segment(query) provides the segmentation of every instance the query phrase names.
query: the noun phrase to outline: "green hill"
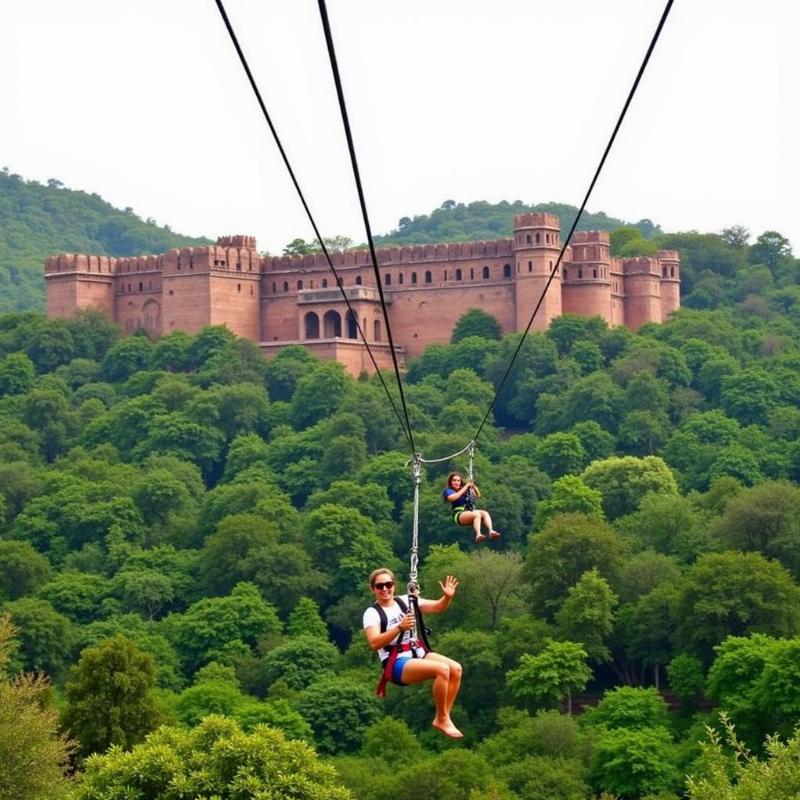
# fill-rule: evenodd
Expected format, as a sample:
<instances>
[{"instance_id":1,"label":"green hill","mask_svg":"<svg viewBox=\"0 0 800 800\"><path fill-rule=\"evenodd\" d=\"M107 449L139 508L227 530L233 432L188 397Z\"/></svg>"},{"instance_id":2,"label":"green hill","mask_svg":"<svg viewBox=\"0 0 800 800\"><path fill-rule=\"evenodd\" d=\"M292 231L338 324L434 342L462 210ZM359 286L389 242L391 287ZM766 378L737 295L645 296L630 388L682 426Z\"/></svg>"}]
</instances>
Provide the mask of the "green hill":
<instances>
[{"instance_id":1,"label":"green hill","mask_svg":"<svg viewBox=\"0 0 800 800\"><path fill-rule=\"evenodd\" d=\"M520 201L511 203L504 201L494 204L482 200L466 204L448 200L430 214L401 218L396 229L388 234L376 237L376 244L418 244L470 240L488 240L512 235L514 215L525 212L544 212L556 214L560 217L561 230L566 232L572 224L578 210L575 206L551 202L534 204L525 204ZM610 231L625 226L635 227L646 240L661 232L660 227L647 218L633 223L610 217L603 212L592 213L584 212L577 230L603 230Z\"/></svg>"},{"instance_id":2,"label":"green hill","mask_svg":"<svg viewBox=\"0 0 800 800\"><path fill-rule=\"evenodd\" d=\"M169 248L208 243L207 239L182 236L172 232L167 226L159 226L152 220L144 221L128 209L122 210L115 208L98 195L65 188L58 180L50 180L47 185L25 180L5 169L0 174L0 312L44 308L43 260L48 256L60 252L89 252L114 256L127 256L145 253L159 253Z\"/></svg>"}]
</instances>

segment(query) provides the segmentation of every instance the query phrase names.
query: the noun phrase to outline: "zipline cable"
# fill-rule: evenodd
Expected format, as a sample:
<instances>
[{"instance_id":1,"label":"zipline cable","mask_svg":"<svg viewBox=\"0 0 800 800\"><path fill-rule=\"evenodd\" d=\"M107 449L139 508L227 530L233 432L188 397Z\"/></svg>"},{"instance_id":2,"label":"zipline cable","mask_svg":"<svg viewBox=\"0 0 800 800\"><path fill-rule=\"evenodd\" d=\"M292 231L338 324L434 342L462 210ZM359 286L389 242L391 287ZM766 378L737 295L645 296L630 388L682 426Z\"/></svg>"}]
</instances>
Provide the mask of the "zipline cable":
<instances>
[{"instance_id":1,"label":"zipline cable","mask_svg":"<svg viewBox=\"0 0 800 800\"><path fill-rule=\"evenodd\" d=\"M221 0L215 0L218 9L264 117L319 244L330 269L333 274L351 317L354 321L381 384L397 417L404 435L413 452L413 439L404 400L405 422L401 415L385 381L359 322L359 318L352 306L326 246L285 151L280 138L269 114L246 58ZM394 350L390 337L390 345L394 359ZM387 316L387 330L389 325Z\"/></svg>"},{"instance_id":2,"label":"zipline cable","mask_svg":"<svg viewBox=\"0 0 800 800\"><path fill-rule=\"evenodd\" d=\"M492 411L532 325L555 275L558 270L570 241L597 181L643 75L670 11L674 0L668 0L632 86L582 203L562 246L559 255L524 331L514 351L511 359L497 387L493 398L473 438L476 441Z\"/></svg>"},{"instance_id":3,"label":"zipline cable","mask_svg":"<svg viewBox=\"0 0 800 800\"><path fill-rule=\"evenodd\" d=\"M377 287L387 330L387 337L392 358L401 403L405 417L412 452L415 451L412 431L390 325L376 253L353 140L330 24L325 0L318 0L319 9L335 84L353 172L357 190Z\"/></svg>"}]
</instances>

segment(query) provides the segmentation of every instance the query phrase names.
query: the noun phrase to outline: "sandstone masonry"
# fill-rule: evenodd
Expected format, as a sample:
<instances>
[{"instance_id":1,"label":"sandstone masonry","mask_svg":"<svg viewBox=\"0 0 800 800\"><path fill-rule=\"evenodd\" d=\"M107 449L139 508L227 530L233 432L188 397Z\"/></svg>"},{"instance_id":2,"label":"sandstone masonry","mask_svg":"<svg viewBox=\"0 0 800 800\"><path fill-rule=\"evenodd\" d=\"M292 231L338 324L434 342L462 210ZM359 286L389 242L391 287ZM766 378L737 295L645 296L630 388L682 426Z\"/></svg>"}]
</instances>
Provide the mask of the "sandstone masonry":
<instances>
[{"instance_id":1,"label":"sandstone masonry","mask_svg":"<svg viewBox=\"0 0 800 800\"><path fill-rule=\"evenodd\" d=\"M68 316L85 307L102 310L128 334L142 328L155 337L179 330L194 333L206 325L225 325L236 334L256 341L268 357L289 344L303 344L320 357L340 360L353 375L373 369L356 327L323 255L260 257L254 236L221 236L216 245L171 250L162 255L121 258L80 254L62 254L48 258L45 266L47 317ZM550 214L526 213L515 216L514 238L476 242L387 247L377 251L393 336L401 359L418 355L428 344L448 342L457 319L470 308L480 308L497 318L504 333L525 328L561 248L558 216ZM533 324L534 330L545 330L554 318L564 313L603 317L610 325L637 328L647 322L662 322L680 306L680 257L676 251L661 250L655 257L623 259L612 257L607 232L576 232ZM354 250L331 255L344 289L380 367L391 367L386 330L368 250Z\"/></svg>"}]
</instances>

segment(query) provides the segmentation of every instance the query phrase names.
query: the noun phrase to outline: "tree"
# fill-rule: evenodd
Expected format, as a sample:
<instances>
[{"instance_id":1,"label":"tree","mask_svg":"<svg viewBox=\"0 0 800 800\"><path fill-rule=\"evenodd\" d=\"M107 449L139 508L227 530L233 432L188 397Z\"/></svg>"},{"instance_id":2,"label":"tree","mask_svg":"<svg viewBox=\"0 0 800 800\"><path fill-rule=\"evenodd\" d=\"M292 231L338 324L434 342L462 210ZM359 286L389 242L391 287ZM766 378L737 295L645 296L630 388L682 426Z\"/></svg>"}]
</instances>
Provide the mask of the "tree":
<instances>
[{"instance_id":1,"label":"tree","mask_svg":"<svg viewBox=\"0 0 800 800\"><path fill-rule=\"evenodd\" d=\"M16 664L29 671L43 671L58 678L66 666L74 637L74 629L68 618L55 611L50 603L45 600L31 597L23 597L4 605L3 611L7 613L20 632L19 650L14 659Z\"/></svg>"},{"instance_id":2,"label":"tree","mask_svg":"<svg viewBox=\"0 0 800 800\"><path fill-rule=\"evenodd\" d=\"M284 681L289 688L295 690L303 690L316 681L335 674L339 653L335 646L327 641L310 635L302 635L291 638L269 651L263 660L264 677L268 686L279 680Z\"/></svg>"},{"instance_id":3,"label":"tree","mask_svg":"<svg viewBox=\"0 0 800 800\"><path fill-rule=\"evenodd\" d=\"M536 456L536 466L555 480L565 475L579 473L585 462L585 452L579 438L573 433L556 432L544 437L538 445Z\"/></svg>"},{"instance_id":4,"label":"tree","mask_svg":"<svg viewBox=\"0 0 800 800\"><path fill-rule=\"evenodd\" d=\"M191 605L184 614L170 614L162 622L165 632L183 659L187 674L191 675L203 664L213 660L223 660L227 657L249 653L260 639L281 633L281 624L272 606L263 600L257 588L249 583L238 583L227 597L205 598Z\"/></svg>"},{"instance_id":5,"label":"tree","mask_svg":"<svg viewBox=\"0 0 800 800\"><path fill-rule=\"evenodd\" d=\"M123 636L117 636L95 647L84 650L78 663L71 671L66 687L67 707L63 724L79 739L81 752L84 756L97 752L104 752L111 744L127 749L140 741L161 722L161 712L152 694L154 683L154 665L152 657L139 650L133 642Z\"/></svg>"},{"instance_id":6,"label":"tree","mask_svg":"<svg viewBox=\"0 0 800 800\"><path fill-rule=\"evenodd\" d=\"M452 345L470 336L475 336L495 340L500 340L501 336L500 324L494 316L478 308L471 308L461 315L454 326L450 341Z\"/></svg>"},{"instance_id":7,"label":"tree","mask_svg":"<svg viewBox=\"0 0 800 800\"><path fill-rule=\"evenodd\" d=\"M641 683L645 676L645 667L652 666L655 686L660 686L660 667L668 662L673 653L673 642L677 621L678 589L670 583L661 583L635 601L624 604L618 611L613 647L615 654L614 669L625 683ZM640 665L640 670L634 671L635 664Z\"/></svg>"},{"instance_id":8,"label":"tree","mask_svg":"<svg viewBox=\"0 0 800 800\"><path fill-rule=\"evenodd\" d=\"M745 637L730 636L715 648L716 657L709 671L707 683L709 696L718 700L743 737L751 746L759 748L766 736L779 735L790 736L800 717L800 692L798 660L800 653L800 639L776 639L759 633Z\"/></svg>"},{"instance_id":9,"label":"tree","mask_svg":"<svg viewBox=\"0 0 800 800\"><path fill-rule=\"evenodd\" d=\"M13 353L0 360L0 396L25 394L32 388L36 375L34 364L24 353Z\"/></svg>"},{"instance_id":10,"label":"tree","mask_svg":"<svg viewBox=\"0 0 800 800\"><path fill-rule=\"evenodd\" d=\"M618 599L606 580L599 575L595 568L584 573L575 585L568 590L568 595L555 617L558 633L565 639L581 643L591 661L601 663L610 660L610 653L604 642L613 627L614 612Z\"/></svg>"},{"instance_id":11,"label":"tree","mask_svg":"<svg viewBox=\"0 0 800 800\"><path fill-rule=\"evenodd\" d=\"M58 713L49 703L49 685L42 675L22 674L10 680L5 677L6 665L14 645L13 636L16 631L7 614L0 614L0 765L0 800L61 800L67 788L66 775L69 757L74 744L59 732Z\"/></svg>"},{"instance_id":12,"label":"tree","mask_svg":"<svg viewBox=\"0 0 800 800\"><path fill-rule=\"evenodd\" d=\"M14 600L22 596L32 594L50 578L52 570L49 561L39 553L27 542L13 541L0 541L0 600Z\"/></svg>"},{"instance_id":13,"label":"tree","mask_svg":"<svg viewBox=\"0 0 800 800\"><path fill-rule=\"evenodd\" d=\"M615 584L622 563L623 543L618 534L603 521L580 514L564 514L549 520L541 531L532 534L529 540L529 549L522 575L531 585L534 609L552 618L568 594L569 588L575 585L586 571L595 568L602 577Z\"/></svg>"},{"instance_id":14,"label":"tree","mask_svg":"<svg viewBox=\"0 0 800 800\"><path fill-rule=\"evenodd\" d=\"M188 791L226 800L235 800L241 796L291 797L295 800L352 800L350 793L336 784L334 768L320 763L309 746L299 741L287 741L282 732L260 725L250 734L244 733L235 721L211 715L190 731L163 727L127 753L117 746L106 754L94 756L87 760L84 773L75 791L75 800L107 800L111 796L134 796L146 791L150 797L167 797L178 786L190 787Z\"/></svg>"},{"instance_id":15,"label":"tree","mask_svg":"<svg viewBox=\"0 0 800 800\"><path fill-rule=\"evenodd\" d=\"M43 676L30 674L20 675L11 680L6 677L6 667L14 644L13 637L16 631L7 614L0 614L0 765L0 800L62 800L68 787L66 776L69 757L75 744L59 733L58 712L49 705L49 685Z\"/></svg>"},{"instance_id":16,"label":"tree","mask_svg":"<svg viewBox=\"0 0 800 800\"><path fill-rule=\"evenodd\" d=\"M291 411L293 424L299 429L306 428L326 417L333 415L345 402L350 381L341 364L334 361L328 361L318 365L299 380L291 401Z\"/></svg>"},{"instance_id":17,"label":"tree","mask_svg":"<svg viewBox=\"0 0 800 800\"><path fill-rule=\"evenodd\" d=\"M790 241L776 231L766 231L757 237L756 241L750 248L748 254L748 261L753 264L764 264L774 271L783 261L792 257L792 251Z\"/></svg>"},{"instance_id":18,"label":"tree","mask_svg":"<svg viewBox=\"0 0 800 800\"><path fill-rule=\"evenodd\" d=\"M589 488L577 475L566 475L553 482L551 497L538 502L536 509L536 527L541 528L551 519L558 515L575 513L603 520L602 497L600 492Z\"/></svg>"},{"instance_id":19,"label":"tree","mask_svg":"<svg viewBox=\"0 0 800 800\"><path fill-rule=\"evenodd\" d=\"M768 373L759 365L727 376L722 379L721 398L724 411L744 425L753 424L766 425L771 411L780 405L780 386L777 379Z\"/></svg>"},{"instance_id":20,"label":"tree","mask_svg":"<svg viewBox=\"0 0 800 800\"><path fill-rule=\"evenodd\" d=\"M328 636L327 626L319 614L319 607L310 597L301 597L292 610L286 623L286 634L292 637L307 636L327 642Z\"/></svg>"},{"instance_id":21,"label":"tree","mask_svg":"<svg viewBox=\"0 0 800 800\"><path fill-rule=\"evenodd\" d=\"M330 754L353 751L361 745L364 730L376 721L381 714L379 702L370 689L361 683L342 677L330 676L313 683L301 693L296 707L312 727L319 752Z\"/></svg>"},{"instance_id":22,"label":"tree","mask_svg":"<svg viewBox=\"0 0 800 800\"><path fill-rule=\"evenodd\" d=\"M637 511L618 520L617 527L633 543L636 550L653 550L658 553L674 556L682 563L691 563L702 553L713 549L713 540L708 531L709 525L709 514L700 509L688 498L676 495L654 493L644 496Z\"/></svg>"},{"instance_id":23,"label":"tree","mask_svg":"<svg viewBox=\"0 0 800 800\"><path fill-rule=\"evenodd\" d=\"M669 721L667 704L657 689L637 687L623 686L605 692L599 704L595 707L586 711L584 719L587 724L600 728L611 729L627 729L668 728Z\"/></svg>"},{"instance_id":24,"label":"tree","mask_svg":"<svg viewBox=\"0 0 800 800\"><path fill-rule=\"evenodd\" d=\"M679 644L708 663L713 655L713 647L729 635L740 636L750 633L763 633L776 636L789 636L800 632L800 589L785 569L777 562L769 561L758 553L725 552L702 555L688 571L681 592L677 612L678 625L676 637Z\"/></svg>"},{"instance_id":25,"label":"tree","mask_svg":"<svg viewBox=\"0 0 800 800\"><path fill-rule=\"evenodd\" d=\"M750 232L746 227L739 225L735 225L728 228L723 229L721 233L722 240L729 246L739 248L745 247L748 243L750 236Z\"/></svg>"},{"instance_id":26,"label":"tree","mask_svg":"<svg viewBox=\"0 0 800 800\"><path fill-rule=\"evenodd\" d=\"M674 476L665 462L657 456L647 456L642 458L628 457L613 457L590 464L580 476L586 485L602 493L604 510L608 519L612 520L636 510L644 497L651 492L670 495L678 495L678 488Z\"/></svg>"},{"instance_id":27,"label":"tree","mask_svg":"<svg viewBox=\"0 0 800 800\"><path fill-rule=\"evenodd\" d=\"M780 560L796 577L800 577L800 488L786 481L768 481L743 491L733 498L728 504L723 515L714 528L714 534L727 549L759 552L766 556Z\"/></svg>"},{"instance_id":28,"label":"tree","mask_svg":"<svg viewBox=\"0 0 800 800\"><path fill-rule=\"evenodd\" d=\"M67 570L59 573L50 581L39 589L38 596L52 604L53 608L78 623L88 623L97 617L103 600L111 593L108 579L101 575Z\"/></svg>"},{"instance_id":29,"label":"tree","mask_svg":"<svg viewBox=\"0 0 800 800\"><path fill-rule=\"evenodd\" d=\"M120 340L110 347L101 364L101 373L104 378L112 382L122 382L138 371L148 369L152 358L153 346L148 338L141 336L132 336Z\"/></svg>"},{"instance_id":30,"label":"tree","mask_svg":"<svg viewBox=\"0 0 800 800\"><path fill-rule=\"evenodd\" d=\"M567 703L567 713L571 714L573 693L584 689L592 673L586 663L587 653L580 644L568 641L558 642L550 640L539 655L524 653L520 658L518 666L507 674L507 686L512 695L519 699L530 699L546 703L554 703L566 699Z\"/></svg>"},{"instance_id":31,"label":"tree","mask_svg":"<svg viewBox=\"0 0 800 800\"><path fill-rule=\"evenodd\" d=\"M662 792L673 792L680 786L681 778L677 763L677 753L666 728L657 727L634 729L615 728L603 731L596 739L591 771L592 782L596 789L625 797L640 797L645 794L656 794Z\"/></svg>"},{"instance_id":32,"label":"tree","mask_svg":"<svg viewBox=\"0 0 800 800\"><path fill-rule=\"evenodd\" d=\"M732 725L723 713L721 718L728 750L724 749L722 739L713 729L707 729L708 739L702 746L702 755L698 763L698 774L688 776L687 787L689 800L794 800L800 792L800 729L784 742L775 737L766 742L764 759L757 758L739 741Z\"/></svg>"}]
</instances>

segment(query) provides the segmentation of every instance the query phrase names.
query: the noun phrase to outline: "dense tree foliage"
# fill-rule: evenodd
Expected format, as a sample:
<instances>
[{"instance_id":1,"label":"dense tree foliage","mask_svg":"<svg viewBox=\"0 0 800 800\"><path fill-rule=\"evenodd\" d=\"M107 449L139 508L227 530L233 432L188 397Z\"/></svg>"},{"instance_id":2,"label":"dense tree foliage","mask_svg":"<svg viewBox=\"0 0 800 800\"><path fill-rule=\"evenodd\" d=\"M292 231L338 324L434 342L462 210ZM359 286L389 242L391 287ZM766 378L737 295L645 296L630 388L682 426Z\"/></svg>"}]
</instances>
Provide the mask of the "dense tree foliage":
<instances>
[{"instance_id":1,"label":"dense tree foliage","mask_svg":"<svg viewBox=\"0 0 800 800\"><path fill-rule=\"evenodd\" d=\"M798 637L800 633L800 459L796 370L800 364L800 319L788 313L767 317L725 307L683 309L663 326L611 330L600 320L563 316L546 332L529 335L478 442L475 477L503 538L476 548L467 532L453 525L441 493L447 471L466 468L466 456L428 465L422 477L420 505L420 576L425 596L438 597L438 581L452 573L462 580L448 613L431 618L433 645L464 665L464 684L452 714L466 734L463 749L453 750L430 726L430 687L391 688L384 706L372 695L379 664L360 633L361 614L370 600L364 577L377 565L393 568L404 584L411 526L411 483L404 438L375 378L351 379L341 368L289 347L269 363L222 327L154 341L126 339L95 313L51 322L31 313L0 316L0 603L19 630L8 658L9 685L20 685L24 671L43 670L54 683L62 723L84 755L119 741L106 755L88 757L81 791L128 793L137 769L153 776L158 753L207 753L203 719L215 713L229 718L224 734L257 749L262 724L313 745L357 797L410 796L422 778L440 797L587 799L604 791L625 798L675 798L698 763L708 702L717 703L766 766L765 736L791 737L800 718ZM424 456L461 450L483 416L520 336L487 339L472 332L454 343L430 348L408 365L406 390L416 441ZM50 734L24 744L32 759ZM99 665L85 666L99 652L111 654ZM169 726L142 740L159 719ZM664 691L678 711L665 712ZM789 256L778 247L780 270Z\"/></svg>"},{"instance_id":2,"label":"dense tree foliage","mask_svg":"<svg viewBox=\"0 0 800 800\"><path fill-rule=\"evenodd\" d=\"M0 174L0 312L42 308L44 301L43 265L46 257L63 252L85 252L116 256L130 256L146 253L160 253L170 248L204 244L210 241L177 235L166 226L160 226L152 219L144 221L130 209L116 209L97 195L65 188L59 181L52 179L45 185L23 179L6 168Z\"/></svg>"}]
</instances>

